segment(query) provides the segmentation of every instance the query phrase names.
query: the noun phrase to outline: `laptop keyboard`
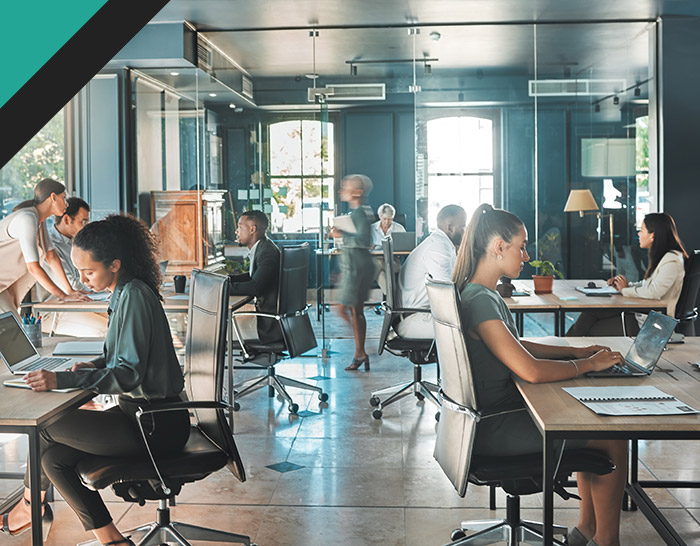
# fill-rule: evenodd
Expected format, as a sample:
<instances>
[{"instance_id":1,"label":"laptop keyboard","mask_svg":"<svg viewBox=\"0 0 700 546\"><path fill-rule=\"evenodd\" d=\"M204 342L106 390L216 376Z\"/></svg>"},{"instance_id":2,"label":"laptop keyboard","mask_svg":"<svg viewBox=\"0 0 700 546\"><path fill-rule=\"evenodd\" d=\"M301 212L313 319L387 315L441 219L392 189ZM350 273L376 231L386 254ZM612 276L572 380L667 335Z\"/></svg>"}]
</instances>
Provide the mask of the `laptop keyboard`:
<instances>
[{"instance_id":1,"label":"laptop keyboard","mask_svg":"<svg viewBox=\"0 0 700 546\"><path fill-rule=\"evenodd\" d=\"M617 375L628 375L632 373L632 372L629 367L625 364L621 366L616 364L610 368L610 372Z\"/></svg>"},{"instance_id":2,"label":"laptop keyboard","mask_svg":"<svg viewBox=\"0 0 700 546\"><path fill-rule=\"evenodd\" d=\"M48 357L44 357L37 360L29 365L22 368L22 371L26 371L26 372L38 370L47 370L52 371L58 368L70 360L69 358Z\"/></svg>"}]
</instances>

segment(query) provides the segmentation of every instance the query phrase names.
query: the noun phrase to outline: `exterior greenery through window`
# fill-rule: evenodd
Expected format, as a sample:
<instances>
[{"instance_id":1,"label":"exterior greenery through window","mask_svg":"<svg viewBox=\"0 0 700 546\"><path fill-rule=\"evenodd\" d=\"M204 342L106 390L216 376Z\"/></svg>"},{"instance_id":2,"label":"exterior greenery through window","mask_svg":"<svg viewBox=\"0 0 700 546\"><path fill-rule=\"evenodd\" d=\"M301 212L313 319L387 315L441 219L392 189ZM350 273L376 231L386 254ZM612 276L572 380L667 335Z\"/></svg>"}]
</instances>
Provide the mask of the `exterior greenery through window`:
<instances>
[{"instance_id":1,"label":"exterior greenery through window","mask_svg":"<svg viewBox=\"0 0 700 546\"><path fill-rule=\"evenodd\" d=\"M333 122L324 123L314 120L303 120L297 119L277 122L269 125L269 161L272 196L271 231L292 233L297 232L318 232L321 226L328 224L333 215L334 205L334 153Z\"/></svg>"},{"instance_id":2,"label":"exterior greenery through window","mask_svg":"<svg viewBox=\"0 0 700 546\"><path fill-rule=\"evenodd\" d=\"M648 116L637 117L635 122L636 154L635 164L637 189L636 194L636 225L639 227L646 214L650 212L649 191L649 120Z\"/></svg>"},{"instance_id":3,"label":"exterior greenery through window","mask_svg":"<svg viewBox=\"0 0 700 546\"><path fill-rule=\"evenodd\" d=\"M62 110L41 129L0 171L0 218L4 217L10 213L15 205L22 201L33 197L34 186L44 178L50 177L62 182L65 178L64 151L64 111Z\"/></svg>"}]
</instances>

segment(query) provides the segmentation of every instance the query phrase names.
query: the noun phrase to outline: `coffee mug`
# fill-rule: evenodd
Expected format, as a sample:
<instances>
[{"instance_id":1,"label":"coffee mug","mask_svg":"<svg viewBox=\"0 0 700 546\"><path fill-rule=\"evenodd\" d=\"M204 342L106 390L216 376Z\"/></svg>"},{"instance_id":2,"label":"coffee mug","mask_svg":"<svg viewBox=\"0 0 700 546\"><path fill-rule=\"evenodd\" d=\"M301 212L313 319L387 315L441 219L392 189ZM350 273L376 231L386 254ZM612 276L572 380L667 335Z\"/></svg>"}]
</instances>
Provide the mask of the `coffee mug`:
<instances>
[{"instance_id":1,"label":"coffee mug","mask_svg":"<svg viewBox=\"0 0 700 546\"><path fill-rule=\"evenodd\" d=\"M182 275L175 275L173 279L174 283L174 288L176 293L184 293L185 291L186 280L186 276Z\"/></svg>"}]
</instances>

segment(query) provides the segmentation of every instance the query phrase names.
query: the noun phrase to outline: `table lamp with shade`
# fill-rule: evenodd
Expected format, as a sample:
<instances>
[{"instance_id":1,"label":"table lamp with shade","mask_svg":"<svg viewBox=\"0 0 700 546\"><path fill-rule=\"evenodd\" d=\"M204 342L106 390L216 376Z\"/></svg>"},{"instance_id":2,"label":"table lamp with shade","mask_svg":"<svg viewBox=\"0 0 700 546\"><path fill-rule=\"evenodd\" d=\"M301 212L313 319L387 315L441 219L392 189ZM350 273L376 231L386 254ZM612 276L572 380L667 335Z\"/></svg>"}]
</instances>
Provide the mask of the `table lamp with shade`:
<instances>
[{"instance_id":1,"label":"table lamp with shade","mask_svg":"<svg viewBox=\"0 0 700 546\"><path fill-rule=\"evenodd\" d=\"M589 188L582 190L571 190L568 197L564 210L564 212L578 212L582 219L587 211L596 211L597 218L609 217L610 247L610 278L614 277L614 245L613 222L613 214L604 215L600 213L599 208Z\"/></svg>"}]
</instances>

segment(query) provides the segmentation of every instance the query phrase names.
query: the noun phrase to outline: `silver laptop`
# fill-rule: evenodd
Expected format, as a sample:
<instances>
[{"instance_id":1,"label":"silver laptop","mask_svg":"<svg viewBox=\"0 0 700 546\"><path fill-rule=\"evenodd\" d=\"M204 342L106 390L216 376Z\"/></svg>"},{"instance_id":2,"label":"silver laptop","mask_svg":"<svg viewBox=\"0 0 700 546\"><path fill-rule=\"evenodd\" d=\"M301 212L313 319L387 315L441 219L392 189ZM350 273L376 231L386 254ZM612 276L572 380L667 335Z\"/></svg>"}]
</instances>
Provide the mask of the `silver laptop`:
<instances>
[{"instance_id":1,"label":"silver laptop","mask_svg":"<svg viewBox=\"0 0 700 546\"><path fill-rule=\"evenodd\" d=\"M0 314L0 355L11 372L16 375L23 375L31 371L40 370L63 371L71 367L77 360L72 358L56 357L41 357L36 349L27 336L15 315L11 312Z\"/></svg>"},{"instance_id":2,"label":"silver laptop","mask_svg":"<svg viewBox=\"0 0 700 546\"><path fill-rule=\"evenodd\" d=\"M402 252L411 251L415 248L416 244L416 236L415 232L392 232L391 235L393 246L393 252Z\"/></svg>"},{"instance_id":3,"label":"silver laptop","mask_svg":"<svg viewBox=\"0 0 700 546\"><path fill-rule=\"evenodd\" d=\"M614 377L645 376L650 375L656 366L676 326L679 321L673 318L655 311L651 311L634 341L626 356L624 365L616 365L609 369L585 374L589 377Z\"/></svg>"}]
</instances>

